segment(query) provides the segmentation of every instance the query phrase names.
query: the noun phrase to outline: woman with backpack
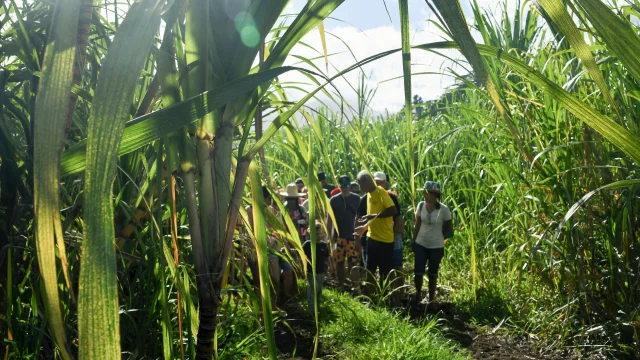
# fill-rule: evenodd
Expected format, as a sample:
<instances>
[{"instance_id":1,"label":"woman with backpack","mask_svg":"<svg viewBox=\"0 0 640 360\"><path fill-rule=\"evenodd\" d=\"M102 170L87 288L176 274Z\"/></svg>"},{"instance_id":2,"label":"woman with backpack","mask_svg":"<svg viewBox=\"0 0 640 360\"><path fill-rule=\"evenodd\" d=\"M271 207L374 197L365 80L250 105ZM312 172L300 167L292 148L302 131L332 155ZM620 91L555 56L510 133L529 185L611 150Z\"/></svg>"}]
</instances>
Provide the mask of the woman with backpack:
<instances>
[{"instance_id":1,"label":"woman with backpack","mask_svg":"<svg viewBox=\"0 0 640 360\"><path fill-rule=\"evenodd\" d=\"M414 272L415 276L416 297L413 300L413 306L417 306L421 299L421 292L424 278L425 270L428 264L428 275L429 305L432 306L436 293L436 287L439 267L444 254L444 247L445 239L453 237L452 215L448 207L439 201L442 195L439 183L432 181L426 181L424 188L419 189L424 195L424 200L419 203L416 210L412 247L415 254Z\"/></svg>"}]
</instances>

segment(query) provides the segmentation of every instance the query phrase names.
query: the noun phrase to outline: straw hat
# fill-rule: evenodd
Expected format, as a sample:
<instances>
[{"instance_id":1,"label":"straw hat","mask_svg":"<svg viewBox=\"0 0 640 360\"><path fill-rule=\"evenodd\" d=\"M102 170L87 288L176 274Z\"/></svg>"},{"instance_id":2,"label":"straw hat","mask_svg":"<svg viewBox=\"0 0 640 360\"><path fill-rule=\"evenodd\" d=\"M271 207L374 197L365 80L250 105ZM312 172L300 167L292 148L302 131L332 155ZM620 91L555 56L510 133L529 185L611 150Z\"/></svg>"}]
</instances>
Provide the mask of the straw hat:
<instances>
[{"instance_id":1,"label":"straw hat","mask_svg":"<svg viewBox=\"0 0 640 360\"><path fill-rule=\"evenodd\" d=\"M282 192L280 192L280 195L285 197L288 198L296 198L305 196L305 194L299 193L298 192L298 188L296 184L295 183L291 183L286 186L286 191Z\"/></svg>"}]
</instances>

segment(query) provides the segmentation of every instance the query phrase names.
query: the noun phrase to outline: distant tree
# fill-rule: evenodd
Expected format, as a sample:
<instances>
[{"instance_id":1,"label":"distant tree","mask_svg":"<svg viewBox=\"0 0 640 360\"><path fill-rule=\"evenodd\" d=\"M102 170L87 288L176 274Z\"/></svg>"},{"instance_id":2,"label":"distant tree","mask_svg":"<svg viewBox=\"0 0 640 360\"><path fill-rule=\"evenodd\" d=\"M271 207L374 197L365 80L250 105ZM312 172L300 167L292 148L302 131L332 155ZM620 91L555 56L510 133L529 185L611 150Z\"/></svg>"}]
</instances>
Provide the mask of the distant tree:
<instances>
[{"instance_id":1,"label":"distant tree","mask_svg":"<svg viewBox=\"0 0 640 360\"><path fill-rule=\"evenodd\" d=\"M424 107L422 105L424 102L422 98L418 95L416 93L413 97L413 102L414 112L416 116L417 119L421 119L424 115L423 116L424 111Z\"/></svg>"},{"instance_id":2,"label":"distant tree","mask_svg":"<svg viewBox=\"0 0 640 360\"><path fill-rule=\"evenodd\" d=\"M424 113L424 101L419 95L415 94L414 94L412 102L413 112L413 113L417 119L423 118L423 117L427 115ZM404 112L405 106L403 106L399 113L399 116L404 116Z\"/></svg>"}]
</instances>

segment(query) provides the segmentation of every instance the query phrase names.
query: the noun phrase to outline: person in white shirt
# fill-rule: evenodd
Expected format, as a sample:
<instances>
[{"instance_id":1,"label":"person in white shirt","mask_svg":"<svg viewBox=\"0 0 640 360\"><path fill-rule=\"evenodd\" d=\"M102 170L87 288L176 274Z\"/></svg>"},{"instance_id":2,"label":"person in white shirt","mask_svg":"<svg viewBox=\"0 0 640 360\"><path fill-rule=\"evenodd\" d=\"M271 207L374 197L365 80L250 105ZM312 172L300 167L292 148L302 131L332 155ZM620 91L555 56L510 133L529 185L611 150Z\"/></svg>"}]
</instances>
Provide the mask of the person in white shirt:
<instances>
[{"instance_id":1,"label":"person in white shirt","mask_svg":"<svg viewBox=\"0 0 640 360\"><path fill-rule=\"evenodd\" d=\"M424 193L424 200L418 204L416 211L412 248L415 254L414 272L415 276L416 297L414 298L413 305L416 306L421 299L421 293L425 271L428 263L428 276L429 304L432 305L436 294L436 287L439 267L444 254L444 248L445 240L453 236L452 214L448 207L439 202L442 194L440 188L440 184L433 181L426 181L424 188L417 190Z\"/></svg>"}]
</instances>

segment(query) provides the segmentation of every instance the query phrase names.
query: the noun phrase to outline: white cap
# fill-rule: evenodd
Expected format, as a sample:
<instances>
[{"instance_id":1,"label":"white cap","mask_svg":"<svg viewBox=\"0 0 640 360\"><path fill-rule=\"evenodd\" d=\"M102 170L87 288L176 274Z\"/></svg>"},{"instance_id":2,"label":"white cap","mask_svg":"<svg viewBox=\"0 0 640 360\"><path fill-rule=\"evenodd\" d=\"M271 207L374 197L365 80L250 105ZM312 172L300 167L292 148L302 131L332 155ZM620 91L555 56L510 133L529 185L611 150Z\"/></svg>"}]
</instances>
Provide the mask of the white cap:
<instances>
[{"instance_id":1,"label":"white cap","mask_svg":"<svg viewBox=\"0 0 640 360\"><path fill-rule=\"evenodd\" d=\"M374 180L377 181L386 181L386 175L382 172L375 172L373 176Z\"/></svg>"}]
</instances>

